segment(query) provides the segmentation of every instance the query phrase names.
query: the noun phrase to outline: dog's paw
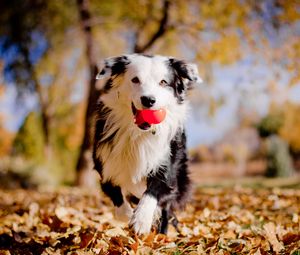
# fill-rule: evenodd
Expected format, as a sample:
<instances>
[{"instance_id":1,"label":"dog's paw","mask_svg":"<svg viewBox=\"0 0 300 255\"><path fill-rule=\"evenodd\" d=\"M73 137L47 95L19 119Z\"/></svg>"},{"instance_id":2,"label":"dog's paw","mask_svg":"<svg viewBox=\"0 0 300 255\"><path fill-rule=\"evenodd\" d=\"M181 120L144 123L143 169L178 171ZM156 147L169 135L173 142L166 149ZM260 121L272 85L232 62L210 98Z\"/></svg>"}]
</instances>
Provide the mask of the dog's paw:
<instances>
[{"instance_id":1,"label":"dog's paw","mask_svg":"<svg viewBox=\"0 0 300 255\"><path fill-rule=\"evenodd\" d=\"M133 229L135 233L139 235L144 234L146 234L150 232L151 231L151 227L152 225L153 219L149 217L145 217L145 216L139 213L135 213L132 218L129 225Z\"/></svg>"},{"instance_id":2,"label":"dog's paw","mask_svg":"<svg viewBox=\"0 0 300 255\"><path fill-rule=\"evenodd\" d=\"M116 219L122 221L127 222L131 219L133 214L133 210L129 204L127 203L123 203L122 206L118 207L115 207L115 211L114 215Z\"/></svg>"},{"instance_id":3,"label":"dog's paw","mask_svg":"<svg viewBox=\"0 0 300 255\"><path fill-rule=\"evenodd\" d=\"M146 234L150 232L153 223L154 215L157 205L157 200L154 198L150 196L147 195L142 198L135 211L133 215L129 224L138 235L142 234Z\"/></svg>"}]
</instances>

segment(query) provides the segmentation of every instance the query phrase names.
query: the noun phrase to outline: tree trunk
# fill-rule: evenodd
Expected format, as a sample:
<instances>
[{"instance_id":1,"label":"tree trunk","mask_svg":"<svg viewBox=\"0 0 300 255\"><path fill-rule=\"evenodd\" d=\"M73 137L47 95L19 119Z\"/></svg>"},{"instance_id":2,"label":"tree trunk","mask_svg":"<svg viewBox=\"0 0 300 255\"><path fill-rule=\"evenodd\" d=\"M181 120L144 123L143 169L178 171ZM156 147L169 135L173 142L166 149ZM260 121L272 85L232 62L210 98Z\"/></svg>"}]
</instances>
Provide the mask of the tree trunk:
<instances>
[{"instance_id":1,"label":"tree trunk","mask_svg":"<svg viewBox=\"0 0 300 255\"><path fill-rule=\"evenodd\" d=\"M47 159L51 159L51 153L52 151L50 141L50 130L51 116L48 111L49 109L47 100L43 98L41 85L40 84L35 74L33 74L36 85L35 84L36 89L39 99L40 107L42 122L42 126L44 138L44 154L46 158Z\"/></svg>"},{"instance_id":2,"label":"tree trunk","mask_svg":"<svg viewBox=\"0 0 300 255\"><path fill-rule=\"evenodd\" d=\"M90 119L92 115L93 109L99 94L95 88L95 84L96 82L95 78L98 71L94 54L94 43L93 39L92 30L90 23L91 16L89 8L89 0L77 0L77 4L79 13L80 24L83 31L85 40L86 48L86 56L90 75L86 93L87 93L87 103L84 122L85 121L83 140L80 150L76 168L76 183L81 186L90 186L92 181L94 181L94 178L90 178L90 175L92 175L92 162L91 164L92 156L91 152L92 150L92 142L90 138Z\"/></svg>"},{"instance_id":3,"label":"tree trunk","mask_svg":"<svg viewBox=\"0 0 300 255\"><path fill-rule=\"evenodd\" d=\"M27 48L23 47L22 49L21 47L22 55L24 56L26 65L31 75L34 84L34 88L38 96L39 103L40 107L42 122L42 127L44 142L44 155L48 160L51 154L50 135L50 130L51 116L48 111L49 109L48 105L48 101L43 95L41 84L40 84L33 66L29 59L29 52Z\"/></svg>"}]
</instances>

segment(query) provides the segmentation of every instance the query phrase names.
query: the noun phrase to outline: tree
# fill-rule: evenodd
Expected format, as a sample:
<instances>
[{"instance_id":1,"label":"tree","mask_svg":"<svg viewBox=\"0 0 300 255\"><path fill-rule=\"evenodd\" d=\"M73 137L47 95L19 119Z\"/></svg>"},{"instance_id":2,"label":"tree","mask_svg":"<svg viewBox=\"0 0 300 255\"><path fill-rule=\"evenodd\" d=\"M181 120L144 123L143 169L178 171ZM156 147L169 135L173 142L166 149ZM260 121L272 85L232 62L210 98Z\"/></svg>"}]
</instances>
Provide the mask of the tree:
<instances>
[{"instance_id":1,"label":"tree","mask_svg":"<svg viewBox=\"0 0 300 255\"><path fill-rule=\"evenodd\" d=\"M50 141L49 137L50 129L51 115L48 108L48 99L38 78L35 67L39 60L58 38L63 35L61 33L70 23L70 15L66 15L66 10L70 10L70 6L71 1L66 1L62 4L57 1L45 1L39 0L29 1L5 0L0 2L0 8L2 12L0 20L0 31L2 43L1 47L2 55L7 55L10 57L5 57L5 70L6 78L15 82L20 93L28 90L37 94L40 108L43 129L42 129L45 142L45 152L49 151L50 145ZM53 22L49 23L49 20L54 16L58 16Z\"/></svg>"}]
</instances>

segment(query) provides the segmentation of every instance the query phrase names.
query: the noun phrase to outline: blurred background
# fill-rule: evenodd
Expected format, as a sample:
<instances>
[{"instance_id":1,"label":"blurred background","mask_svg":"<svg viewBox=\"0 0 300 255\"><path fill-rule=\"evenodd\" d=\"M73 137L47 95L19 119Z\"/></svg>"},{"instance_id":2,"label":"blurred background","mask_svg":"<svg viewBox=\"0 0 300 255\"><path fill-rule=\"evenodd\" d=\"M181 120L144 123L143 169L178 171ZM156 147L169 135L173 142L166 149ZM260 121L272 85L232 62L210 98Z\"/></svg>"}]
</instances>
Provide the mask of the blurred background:
<instances>
[{"instance_id":1,"label":"blurred background","mask_svg":"<svg viewBox=\"0 0 300 255\"><path fill-rule=\"evenodd\" d=\"M196 63L204 83L190 94L192 110L187 123L188 143L193 178L196 183L203 184L211 183L216 185L225 179L230 179L236 182L245 178L289 177L299 182L300 160L300 2L296 0L114 0L107 1L101 0L1 0L0 5L0 187L33 187L37 185L81 184L88 185L96 178L86 178L91 172L92 164L90 160L89 117L98 93L95 89L95 76L99 62L106 57L135 52L141 53L170 55Z\"/></svg>"}]
</instances>

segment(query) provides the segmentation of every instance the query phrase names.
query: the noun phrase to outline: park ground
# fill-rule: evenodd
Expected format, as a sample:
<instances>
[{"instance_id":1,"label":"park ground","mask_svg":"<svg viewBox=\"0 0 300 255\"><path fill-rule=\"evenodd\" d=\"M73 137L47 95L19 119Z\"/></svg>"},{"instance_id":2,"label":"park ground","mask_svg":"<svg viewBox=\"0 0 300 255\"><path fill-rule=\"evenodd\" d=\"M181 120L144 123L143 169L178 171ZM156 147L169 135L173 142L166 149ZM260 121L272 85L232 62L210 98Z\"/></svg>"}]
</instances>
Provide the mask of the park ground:
<instances>
[{"instance_id":1,"label":"park ground","mask_svg":"<svg viewBox=\"0 0 300 255\"><path fill-rule=\"evenodd\" d=\"M33 254L102 254L170 254L174 255L187 254L253 254L257 255L276 254L285 254L300 255L300 176L290 178L278 179L268 179L248 173L248 177L240 177L232 169L222 176L216 167L212 173L211 167L200 167L194 164L191 168L191 177L195 184L193 194L185 210L177 212L179 223L177 232L171 225L167 236L155 233L155 229L147 236L136 236L124 223L114 220L112 203L98 189L84 189L75 187L20 189L0 189L0 255L18 254L22 255Z\"/></svg>"},{"instance_id":2,"label":"park ground","mask_svg":"<svg viewBox=\"0 0 300 255\"><path fill-rule=\"evenodd\" d=\"M268 180L260 177L255 179L239 178L227 180L222 177L213 182L209 179L193 189L194 193L186 209L177 213L179 221L179 232L170 226L168 236L152 233L146 236L137 236L129 230L125 224L114 220L111 202L96 190L89 190L71 187L54 188L46 188L30 190L18 189L0 190L0 254L79 254L171 254L175 255L186 254L253 254L257 255L274 254L285 254L300 255L300 199L299 178Z\"/></svg>"}]
</instances>

